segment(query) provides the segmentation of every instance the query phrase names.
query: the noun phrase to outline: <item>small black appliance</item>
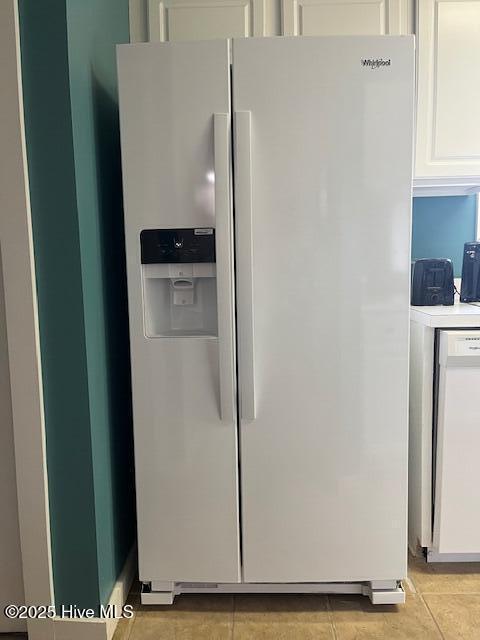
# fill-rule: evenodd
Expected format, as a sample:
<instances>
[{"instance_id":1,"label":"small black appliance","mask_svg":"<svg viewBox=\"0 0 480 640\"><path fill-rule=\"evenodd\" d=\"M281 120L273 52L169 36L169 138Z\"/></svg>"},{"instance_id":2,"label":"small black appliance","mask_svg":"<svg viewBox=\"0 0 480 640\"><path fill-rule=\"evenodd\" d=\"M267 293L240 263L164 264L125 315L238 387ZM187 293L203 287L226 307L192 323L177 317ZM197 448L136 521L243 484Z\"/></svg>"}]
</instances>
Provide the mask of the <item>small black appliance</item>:
<instances>
[{"instance_id":1,"label":"small black appliance","mask_svg":"<svg viewBox=\"0 0 480 640\"><path fill-rule=\"evenodd\" d=\"M461 287L460 298L461 302L469 302L480 301L480 242L466 242L464 246Z\"/></svg>"},{"instance_id":2,"label":"small black appliance","mask_svg":"<svg viewBox=\"0 0 480 640\"><path fill-rule=\"evenodd\" d=\"M451 260L447 259L418 259L412 263L411 304L419 306L450 305L454 305L454 290L453 267Z\"/></svg>"}]
</instances>

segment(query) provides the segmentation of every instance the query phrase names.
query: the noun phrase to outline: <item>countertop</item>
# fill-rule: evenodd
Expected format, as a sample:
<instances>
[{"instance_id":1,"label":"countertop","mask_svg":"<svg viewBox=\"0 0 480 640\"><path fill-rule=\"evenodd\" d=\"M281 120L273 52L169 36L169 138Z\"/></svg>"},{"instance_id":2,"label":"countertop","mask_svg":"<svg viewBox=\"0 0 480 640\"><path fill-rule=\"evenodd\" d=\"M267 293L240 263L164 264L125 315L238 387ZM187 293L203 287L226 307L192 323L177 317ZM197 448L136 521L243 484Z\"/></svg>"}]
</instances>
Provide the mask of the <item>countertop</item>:
<instances>
[{"instance_id":1,"label":"countertop","mask_svg":"<svg viewBox=\"0 0 480 640\"><path fill-rule=\"evenodd\" d=\"M441 305L435 306L411 306L410 317L412 321L434 328L447 328L466 327L473 328L480 327L480 302L474 303L464 303L456 302L451 306L445 306Z\"/></svg>"}]
</instances>

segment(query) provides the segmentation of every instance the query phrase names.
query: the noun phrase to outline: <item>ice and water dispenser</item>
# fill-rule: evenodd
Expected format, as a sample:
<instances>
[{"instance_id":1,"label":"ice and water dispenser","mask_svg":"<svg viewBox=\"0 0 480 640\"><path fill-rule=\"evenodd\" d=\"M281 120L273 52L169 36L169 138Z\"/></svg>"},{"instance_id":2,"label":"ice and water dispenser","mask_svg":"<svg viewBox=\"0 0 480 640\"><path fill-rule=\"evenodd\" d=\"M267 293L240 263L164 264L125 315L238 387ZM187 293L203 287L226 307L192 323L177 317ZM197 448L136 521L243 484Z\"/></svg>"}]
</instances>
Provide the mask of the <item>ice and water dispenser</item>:
<instances>
[{"instance_id":1,"label":"ice and water dispenser","mask_svg":"<svg viewBox=\"0 0 480 640\"><path fill-rule=\"evenodd\" d=\"M144 230L140 233L143 292L145 333L147 337L173 337L218 336L217 319L216 272L215 255L215 230L211 228L184 228L182 229L166 229Z\"/></svg>"}]
</instances>

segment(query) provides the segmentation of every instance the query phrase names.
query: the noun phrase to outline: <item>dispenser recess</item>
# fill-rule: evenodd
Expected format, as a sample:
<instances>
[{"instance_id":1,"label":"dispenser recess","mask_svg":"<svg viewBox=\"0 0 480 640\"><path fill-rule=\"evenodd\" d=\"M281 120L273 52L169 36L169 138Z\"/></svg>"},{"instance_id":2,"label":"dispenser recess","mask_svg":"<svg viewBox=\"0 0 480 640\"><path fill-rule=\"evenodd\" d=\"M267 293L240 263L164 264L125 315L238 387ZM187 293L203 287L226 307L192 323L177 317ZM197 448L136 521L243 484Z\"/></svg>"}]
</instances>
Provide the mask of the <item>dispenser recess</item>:
<instances>
[{"instance_id":1,"label":"dispenser recess","mask_svg":"<svg viewBox=\"0 0 480 640\"><path fill-rule=\"evenodd\" d=\"M216 273L215 256L215 230L211 228L185 228L183 229L152 229L140 231L145 336L153 338L162 337L218 336L217 319Z\"/></svg>"}]
</instances>

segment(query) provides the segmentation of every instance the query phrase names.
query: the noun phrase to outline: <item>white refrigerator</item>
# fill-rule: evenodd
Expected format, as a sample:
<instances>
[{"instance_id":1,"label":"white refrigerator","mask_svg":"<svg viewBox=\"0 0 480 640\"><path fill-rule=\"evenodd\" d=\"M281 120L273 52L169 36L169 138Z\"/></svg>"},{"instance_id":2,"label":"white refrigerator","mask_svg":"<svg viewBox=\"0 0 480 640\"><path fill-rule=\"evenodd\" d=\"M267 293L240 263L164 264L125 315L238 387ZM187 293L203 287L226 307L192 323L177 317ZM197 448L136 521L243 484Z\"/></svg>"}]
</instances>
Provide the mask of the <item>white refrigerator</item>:
<instances>
[{"instance_id":1,"label":"white refrigerator","mask_svg":"<svg viewBox=\"0 0 480 640\"><path fill-rule=\"evenodd\" d=\"M374 602L401 602L404 596L399 581L406 576L408 333L414 67L413 37L281 37L126 45L118 47L120 109L134 417L139 566L144 602L171 602L175 594L191 591L348 592L368 594Z\"/></svg>"}]
</instances>

